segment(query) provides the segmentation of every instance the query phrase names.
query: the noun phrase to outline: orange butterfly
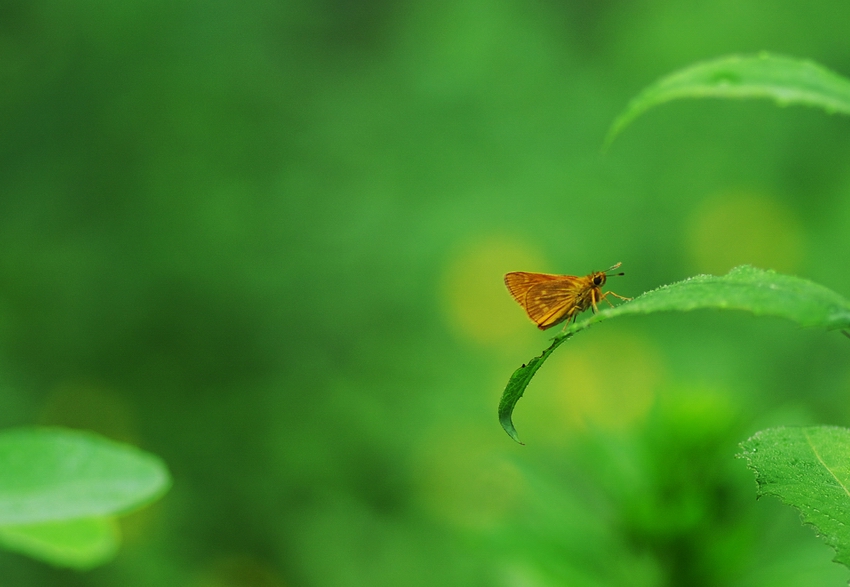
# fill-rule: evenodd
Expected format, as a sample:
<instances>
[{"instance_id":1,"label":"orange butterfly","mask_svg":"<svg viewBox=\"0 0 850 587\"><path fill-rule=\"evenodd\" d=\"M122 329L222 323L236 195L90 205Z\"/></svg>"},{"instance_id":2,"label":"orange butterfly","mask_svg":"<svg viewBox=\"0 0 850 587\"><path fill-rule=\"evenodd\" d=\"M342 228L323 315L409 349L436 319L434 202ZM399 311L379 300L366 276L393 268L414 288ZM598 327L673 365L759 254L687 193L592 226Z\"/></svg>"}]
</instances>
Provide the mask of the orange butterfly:
<instances>
[{"instance_id":1,"label":"orange butterfly","mask_svg":"<svg viewBox=\"0 0 850 587\"><path fill-rule=\"evenodd\" d=\"M577 319L578 314L592 307L594 314L598 311L597 303L604 300L613 306L606 296L611 295L626 301L632 300L612 292L602 292L601 288L606 282L608 273L620 267L621 263L617 263L606 271L594 272L584 277L523 272L512 272L505 275L505 283L511 295L524 308L528 315L537 325L539 329L544 330L554 326L565 320ZM613 275L625 275L621 272Z\"/></svg>"}]
</instances>

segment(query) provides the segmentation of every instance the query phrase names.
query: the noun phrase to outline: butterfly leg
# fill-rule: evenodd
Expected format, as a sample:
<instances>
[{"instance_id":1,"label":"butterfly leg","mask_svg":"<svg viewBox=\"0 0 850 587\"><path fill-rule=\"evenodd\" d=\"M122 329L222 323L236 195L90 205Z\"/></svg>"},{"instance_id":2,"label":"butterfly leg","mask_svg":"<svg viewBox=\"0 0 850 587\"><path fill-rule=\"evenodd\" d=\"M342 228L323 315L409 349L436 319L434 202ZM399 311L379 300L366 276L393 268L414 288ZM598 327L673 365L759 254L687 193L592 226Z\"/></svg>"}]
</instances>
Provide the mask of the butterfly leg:
<instances>
[{"instance_id":1,"label":"butterfly leg","mask_svg":"<svg viewBox=\"0 0 850 587\"><path fill-rule=\"evenodd\" d=\"M633 300L633 298L625 297L615 293L616 292L608 291L605 295L609 294L614 296L620 299L625 301L629 301Z\"/></svg>"},{"instance_id":2,"label":"butterfly leg","mask_svg":"<svg viewBox=\"0 0 850 587\"><path fill-rule=\"evenodd\" d=\"M578 313L573 311L567 318L562 329L561 333L564 333L571 322L574 323L577 321Z\"/></svg>"},{"instance_id":3,"label":"butterfly leg","mask_svg":"<svg viewBox=\"0 0 850 587\"><path fill-rule=\"evenodd\" d=\"M598 313L598 309L596 297L597 289L593 288L591 291L591 299L592 309L594 314ZM600 301L605 298L605 294L599 296Z\"/></svg>"}]
</instances>

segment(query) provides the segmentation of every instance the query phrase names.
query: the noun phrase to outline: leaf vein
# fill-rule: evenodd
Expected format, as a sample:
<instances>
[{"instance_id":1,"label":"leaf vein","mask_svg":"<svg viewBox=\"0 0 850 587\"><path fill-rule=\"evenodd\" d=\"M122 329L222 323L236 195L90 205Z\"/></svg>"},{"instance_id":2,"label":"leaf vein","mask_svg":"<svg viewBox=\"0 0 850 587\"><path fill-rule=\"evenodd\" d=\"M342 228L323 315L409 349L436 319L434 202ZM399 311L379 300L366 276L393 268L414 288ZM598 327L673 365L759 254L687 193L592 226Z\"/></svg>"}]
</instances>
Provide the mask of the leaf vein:
<instances>
[{"instance_id":1,"label":"leaf vein","mask_svg":"<svg viewBox=\"0 0 850 587\"><path fill-rule=\"evenodd\" d=\"M840 480L838 478L828 465L824 461L817 450L813 444L809 435L808 431L804 430L803 429L803 433L806 439L806 440L815 456L818 460L830 474L849 497L850 495L850 491L846 485Z\"/></svg>"}]
</instances>

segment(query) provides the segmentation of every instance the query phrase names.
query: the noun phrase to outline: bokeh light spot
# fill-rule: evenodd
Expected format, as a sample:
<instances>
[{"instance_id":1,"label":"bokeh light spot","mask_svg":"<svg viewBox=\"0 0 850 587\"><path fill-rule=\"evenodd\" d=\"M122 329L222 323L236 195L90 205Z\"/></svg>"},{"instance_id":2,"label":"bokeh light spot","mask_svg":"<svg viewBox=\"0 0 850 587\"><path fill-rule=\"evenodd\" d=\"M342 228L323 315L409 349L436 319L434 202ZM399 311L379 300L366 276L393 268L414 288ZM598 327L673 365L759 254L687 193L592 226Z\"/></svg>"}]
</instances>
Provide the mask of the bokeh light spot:
<instances>
[{"instance_id":1,"label":"bokeh light spot","mask_svg":"<svg viewBox=\"0 0 850 587\"><path fill-rule=\"evenodd\" d=\"M538 429L536 433L548 442L558 443L568 439L572 433L583 431L589 426L611 431L629 430L643 420L653 403L658 388L665 377L665 368L662 354L649 339L638 335L607 332L599 336L585 336L563 345L539 374L533 385L549 390L548 397L541 400L549 404L548 410L537 408L525 427Z\"/></svg>"},{"instance_id":2,"label":"bokeh light spot","mask_svg":"<svg viewBox=\"0 0 850 587\"><path fill-rule=\"evenodd\" d=\"M448 322L461 338L483 345L497 345L525 331L533 334L535 326L511 297L504 284L504 274L511 271L543 271L544 263L541 255L526 245L507 238L490 238L473 244L455 256L445 270L442 282L443 305Z\"/></svg>"},{"instance_id":3,"label":"bokeh light spot","mask_svg":"<svg viewBox=\"0 0 850 587\"><path fill-rule=\"evenodd\" d=\"M501 435L472 429L441 431L437 437L424 443L416 465L418 493L423 504L434 516L460 527L475 529L487 529L497 524L515 505L526 488L522 473L503 451L505 447L514 448L505 442Z\"/></svg>"},{"instance_id":4,"label":"bokeh light spot","mask_svg":"<svg viewBox=\"0 0 850 587\"><path fill-rule=\"evenodd\" d=\"M687 234L687 247L692 261L698 271L721 275L737 265L749 264L762 268L791 273L798 268L804 256L804 235L803 230L793 211L780 202L765 196L748 192L729 192L708 198L696 211L691 220Z\"/></svg>"}]
</instances>

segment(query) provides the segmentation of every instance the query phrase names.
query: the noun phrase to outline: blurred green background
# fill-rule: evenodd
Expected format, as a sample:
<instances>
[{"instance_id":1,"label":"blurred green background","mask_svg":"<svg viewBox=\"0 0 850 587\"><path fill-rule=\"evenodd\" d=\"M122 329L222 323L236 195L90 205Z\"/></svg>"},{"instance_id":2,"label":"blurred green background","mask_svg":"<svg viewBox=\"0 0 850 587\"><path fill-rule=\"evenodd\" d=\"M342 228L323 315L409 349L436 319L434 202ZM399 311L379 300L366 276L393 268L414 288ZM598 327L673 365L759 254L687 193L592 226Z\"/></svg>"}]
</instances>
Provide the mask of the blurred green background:
<instances>
[{"instance_id":1,"label":"blurred green background","mask_svg":"<svg viewBox=\"0 0 850 587\"><path fill-rule=\"evenodd\" d=\"M763 50L812 59L850 77L849 4L839 1L626 2L622 0L517 2L252 2L3 0L0 14L0 426L51 424L91 429L163 456L176 481L164 500L121 521L125 542L116 561L86 574L56 568L0 551L0 585L24 586L314 587L455 585L488 587L845 585L850 574L793 511L772 498L756 502L754 477L735 456L738 442L767 425L850 424L850 344L839 334L800 329L780 320L711 311L624 319L595 327L561 348L535 379L514 415L525 448L510 440L496 421L496 404L511 372L549 344L506 293L501 276L510 269L582 274L622 261L626 276L610 280L610 289L628 296L701 272L721 273L742 262L804 276L850 297L850 120L805 108L778 108L768 102L690 101L666 105L637 120L604 155L599 151L609 123L645 84L699 59Z\"/></svg>"}]
</instances>

